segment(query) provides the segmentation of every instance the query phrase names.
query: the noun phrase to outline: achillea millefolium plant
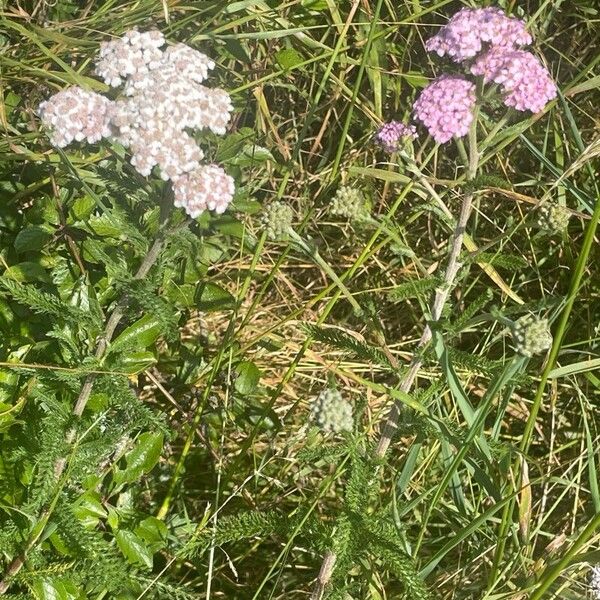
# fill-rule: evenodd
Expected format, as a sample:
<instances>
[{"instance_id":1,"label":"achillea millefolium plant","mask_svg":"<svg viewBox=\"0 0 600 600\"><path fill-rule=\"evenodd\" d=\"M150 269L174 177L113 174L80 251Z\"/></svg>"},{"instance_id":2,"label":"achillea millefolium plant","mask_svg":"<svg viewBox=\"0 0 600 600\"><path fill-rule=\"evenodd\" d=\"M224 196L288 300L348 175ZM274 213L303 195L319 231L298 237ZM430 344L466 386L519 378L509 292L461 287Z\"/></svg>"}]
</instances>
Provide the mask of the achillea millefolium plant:
<instances>
[{"instance_id":1,"label":"achillea millefolium plant","mask_svg":"<svg viewBox=\"0 0 600 600\"><path fill-rule=\"evenodd\" d=\"M595 233L600 214L595 168L600 151L593 95L598 79L593 39L594 3L501 2L487 6L375 2L89 2L20 2L0 13L4 140L0 176L0 596L39 599L230 598L367 599L578 598L598 595L600 499L597 465L598 324Z\"/></svg>"}]
</instances>

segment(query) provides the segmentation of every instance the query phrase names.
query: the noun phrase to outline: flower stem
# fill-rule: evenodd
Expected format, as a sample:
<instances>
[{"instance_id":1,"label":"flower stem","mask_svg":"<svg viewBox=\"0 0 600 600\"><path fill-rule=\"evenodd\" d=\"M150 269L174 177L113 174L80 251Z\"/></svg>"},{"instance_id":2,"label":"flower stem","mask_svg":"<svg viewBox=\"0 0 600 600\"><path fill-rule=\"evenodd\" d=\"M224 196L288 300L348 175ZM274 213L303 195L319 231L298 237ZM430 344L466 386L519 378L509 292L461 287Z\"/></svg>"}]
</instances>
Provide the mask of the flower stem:
<instances>
[{"instance_id":1,"label":"flower stem","mask_svg":"<svg viewBox=\"0 0 600 600\"><path fill-rule=\"evenodd\" d=\"M432 300L430 310L432 323L439 321L442 311L461 266L459 258L466 228L472 209L473 194L469 193L464 196L458 220L451 238L451 244L443 284L436 292ZM432 337L431 325L427 322L407 372L400 383L400 390L405 393L410 390L423 364L422 354L421 350L428 344ZM396 431L400 413L400 402L395 402L390 410L386 419L381 429L380 438L374 454L378 460L384 457ZM320 600L333 574L337 557L333 550L328 550L324 555L316 586L310 600ZM480 156L477 146L477 127L478 107L476 106L471 127L469 131L468 142L467 180L473 179L476 174ZM431 189L434 197L438 194L431 187L413 163L411 171L423 182L427 190Z\"/></svg>"}]
</instances>

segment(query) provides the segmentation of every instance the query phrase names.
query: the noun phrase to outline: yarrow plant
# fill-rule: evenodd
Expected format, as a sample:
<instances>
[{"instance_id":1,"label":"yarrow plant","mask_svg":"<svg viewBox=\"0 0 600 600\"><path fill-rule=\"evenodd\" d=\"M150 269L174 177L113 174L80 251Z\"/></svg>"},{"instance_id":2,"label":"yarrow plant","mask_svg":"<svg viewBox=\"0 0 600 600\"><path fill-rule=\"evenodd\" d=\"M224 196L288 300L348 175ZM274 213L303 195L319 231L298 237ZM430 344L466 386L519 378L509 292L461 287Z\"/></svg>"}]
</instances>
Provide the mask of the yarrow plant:
<instances>
[{"instance_id":1,"label":"yarrow plant","mask_svg":"<svg viewBox=\"0 0 600 600\"><path fill-rule=\"evenodd\" d=\"M222 213L232 200L235 191L233 180L220 166L200 163L205 156L189 132L207 130L219 135L225 134L232 107L231 99L225 90L208 88L202 84L216 64L205 55L181 42L161 50L167 42L159 31L140 32L132 29L119 39L102 43L95 71L110 87L122 88L122 96L113 101L99 94L74 87L59 92L40 105L39 111L43 124L50 129L53 144L62 148L74 141L97 142L103 138L108 138L128 148L131 154L131 163L142 176L149 176L156 167L161 178L172 182L176 206L183 208L194 219L207 209Z\"/></svg>"},{"instance_id":2,"label":"yarrow plant","mask_svg":"<svg viewBox=\"0 0 600 600\"><path fill-rule=\"evenodd\" d=\"M377 132L375 136L375 141L386 151L390 153L398 151L408 141L416 137L416 127L413 125L407 125L398 121L390 121L382 126Z\"/></svg>"},{"instance_id":3,"label":"yarrow plant","mask_svg":"<svg viewBox=\"0 0 600 600\"><path fill-rule=\"evenodd\" d=\"M93 184L80 179L88 195L82 203L57 168L51 177L59 198L72 195L75 205L64 211L65 229L74 223L87 238L80 248L71 240L70 248L75 264L59 253L52 256L60 274L52 280L39 265L38 278L49 286L43 291L29 282L12 280L2 287L2 294L12 294L32 315L49 317L30 329L55 341L58 351L51 355L65 361L64 378L43 375L30 379L27 417L12 435L16 452L30 451L36 463L28 482L23 481L23 494L32 525L18 534L16 524L0 525L0 596L13 584L71 597L87 597L99 593L111 597L139 595L143 572L151 569L153 552L160 550L166 528L155 516L134 517L151 529L135 533L136 525L113 522L111 538L81 524L73 509L73 497L91 493L109 504L127 487L155 467L168 432L161 418L141 402L126 375L147 368L149 362L124 365L158 338L176 340L177 320L187 308L188 300L167 295L173 284L172 270L190 263L190 253L198 251L199 240L188 227L190 221L173 214L173 204L194 218L209 210L222 214L231 203L235 190L234 180L222 167L206 161L198 142L207 133L225 135L233 107L229 93L202 85L216 64L202 53L184 44L168 45L161 32L131 30L118 39L102 43L95 71L113 89L109 97L75 86L60 91L39 105L38 114L52 144L61 149L74 142L125 146L133 168L143 177L159 176L167 185L151 180L146 186L113 168L112 155L100 158ZM33 554L36 567L53 574L57 563L47 559L47 539L55 529L62 559L76 582L64 585L56 578L56 587L41 577L32 585L19 581L19 573ZM113 245L97 233L97 222L110 222ZM178 598L183 592L166 585L160 594ZM112 484L104 478L109 470L116 474ZM145 206L146 201L158 203L160 210ZM139 336L141 329L152 334L143 340ZM73 290L85 288L85 300ZM88 485L90 473L97 479ZM130 461L130 451L139 458Z\"/></svg>"},{"instance_id":4,"label":"yarrow plant","mask_svg":"<svg viewBox=\"0 0 600 600\"><path fill-rule=\"evenodd\" d=\"M464 8L457 12L440 31L426 42L426 49L441 56L447 55L458 63L474 57L487 46L492 46L506 48L512 48L530 44L533 38L527 31L524 22L514 17L508 16L500 9L492 7L478 9Z\"/></svg>"},{"instance_id":5,"label":"yarrow plant","mask_svg":"<svg viewBox=\"0 0 600 600\"><path fill-rule=\"evenodd\" d=\"M481 149L478 140L478 121L496 87L484 88L488 83L498 86L504 103L510 110L539 112L556 96L557 88L548 71L537 57L520 48L534 41L523 21L506 15L498 8L462 9L426 43L427 50L441 56L448 56L461 67L460 73L444 72L425 87L415 101L411 113L415 122L422 124L437 144L446 144L455 138L463 164L465 184L459 215L453 216L418 162L427 141L417 152L408 152L404 145L416 137L414 124L391 121L383 125L375 134L374 139L384 151L397 155L408 173L413 174L421 186L455 224L442 281L436 283L429 308L429 317L409 365L402 372L398 386L401 393L409 393L424 363L424 355L435 334L432 326L442 318L443 311L461 268L461 253L477 183ZM528 315L516 321L513 332L516 350L520 355L529 357L547 350L552 343L548 320ZM402 408L401 402L395 401L381 425L378 440L373 453L375 461L383 459L398 428ZM312 598L320 600L334 574L338 553L333 540L331 547L325 554ZM459 450L455 462L462 460L468 446ZM480 431L484 421L469 425ZM431 514L428 510L423 525L424 531ZM468 136L468 148L459 139ZM430 597L424 591L418 598Z\"/></svg>"},{"instance_id":6,"label":"yarrow plant","mask_svg":"<svg viewBox=\"0 0 600 600\"><path fill-rule=\"evenodd\" d=\"M471 74L482 78L483 84L494 83L500 85L505 105L520 111L540 112L557 94L556 86L549 72L536 56L519 48L531 44L533 40L522 20L504 14L500 9L490 7L478 9L462 9L434 36L426 42L426 49L440 56L448 55L454 62L467 65ZM476 84L464 76L445 73L432 82L419 95L413 106L413 117L422 123L437 143L444 144L452 139L466 136L474 116L473 112L476 104ZM398 139L414 132L411 125L391 121L383 126L375 136L385 151L392 152L399 150Z\"/></svg>"},{"instance_id":7,"label":"yarrow plant","mask_svg":"<svg viewBox=\"0 0 600 600\"><path fill-rule=\"evenodd\" d=\"M369 218L370 214L369 205L362 191L356 187L350 186L342 186L336 192L330 206L330 211L333 215L337 215L348 219L352 221L363 221Z\"/></svg>"},{"instance_id":8,"label":"yarrow plant","mask_svg":"<svg viewBox=\"0 0 600 600\"><path fill-rule=\"evenodd\" d=\"M476 101L475 84L460 76L443 75L425 88L414 104L413 110L415 118L423 123L434 140L439 143L444 143L454 138L459 138L467 135L474 117L473 111Z\"/></svg>"}]
</instances>

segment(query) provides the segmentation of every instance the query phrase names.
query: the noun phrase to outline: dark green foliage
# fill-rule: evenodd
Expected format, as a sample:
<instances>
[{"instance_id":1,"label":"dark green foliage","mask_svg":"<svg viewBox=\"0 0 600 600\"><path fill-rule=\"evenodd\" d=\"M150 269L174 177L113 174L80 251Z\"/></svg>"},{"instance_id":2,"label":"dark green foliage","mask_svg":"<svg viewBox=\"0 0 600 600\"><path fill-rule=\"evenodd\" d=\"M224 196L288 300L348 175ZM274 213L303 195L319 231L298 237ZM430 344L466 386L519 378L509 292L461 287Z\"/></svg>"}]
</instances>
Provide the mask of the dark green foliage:
<instances>
[{"instance_id":1,"label":"dark green foliage","mask_svg":"<svg viewBox=\"0 0 600 600\"><path fill-rule=\"evenodd\" d=\"M427 278L409 281L398 285L388 293L388 298L393 302L402 302L410 298L427 299L436 288L442 283L438 277L428 277Z\"/></svg>"},{"instance_id":2,"label":"dark green foliage","mask_svg":"<svg viewBox=\"0 0 600 600\"><path fill-rule=\"evenodd\" d=\"M355 337L337 328L321 327L310 324L304 324L305 328L315 340L344 351L357 357L368 360L380 365L391 366L388 359L382 351L369 345L365 342L360 341Z\"/></svg>"}]
</instances>

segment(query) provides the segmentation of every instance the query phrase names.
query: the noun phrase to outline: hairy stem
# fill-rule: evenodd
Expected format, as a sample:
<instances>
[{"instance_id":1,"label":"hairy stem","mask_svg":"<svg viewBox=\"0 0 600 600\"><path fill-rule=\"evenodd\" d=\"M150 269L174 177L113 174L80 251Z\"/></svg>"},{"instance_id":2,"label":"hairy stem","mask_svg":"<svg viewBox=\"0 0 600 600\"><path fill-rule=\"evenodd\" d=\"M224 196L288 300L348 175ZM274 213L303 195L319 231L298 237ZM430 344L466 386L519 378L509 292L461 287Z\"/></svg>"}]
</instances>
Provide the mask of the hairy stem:
<instances>
[{"instance_id":1,"label":"hairy stem","mask_svg":"<svg viewBox=\"0 0 600 600\"><path fill-rule=\"evenodd\" d=\"M449 254L445 272L443 285L437 290L431 302L430 309L431 317L430 322L426 324L407 372L400 383L400 390L405 393L409 392L423 364L422 351L432 338L432 332L431 323L436 323L440 318L444 307L461 266L459 259L467 224L472 211L473 193L464 195L459 216L451 238ZM384 457L396 431L400 414L401 403L398 401L393 404L381 429L379 441L374 454L376 458L380 459ZM311 600L320 600L332 576L337 558L335 552L328 550L324 555L323 560ZM470 181L475 177L479 163L479 154L477 146L477 126L478 108L476 107L468 138L468 159L466 180ZM419 177L420 181L425 178Z\"/></svg>"}]
</instances>

